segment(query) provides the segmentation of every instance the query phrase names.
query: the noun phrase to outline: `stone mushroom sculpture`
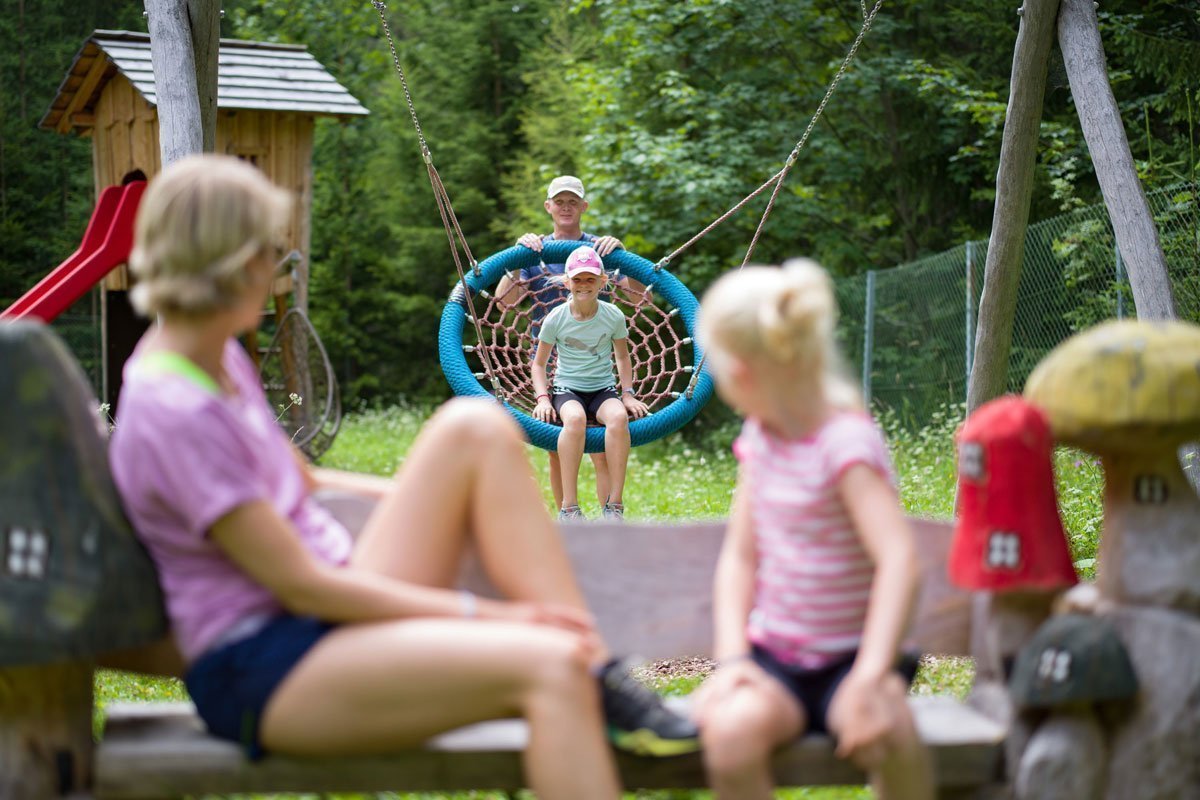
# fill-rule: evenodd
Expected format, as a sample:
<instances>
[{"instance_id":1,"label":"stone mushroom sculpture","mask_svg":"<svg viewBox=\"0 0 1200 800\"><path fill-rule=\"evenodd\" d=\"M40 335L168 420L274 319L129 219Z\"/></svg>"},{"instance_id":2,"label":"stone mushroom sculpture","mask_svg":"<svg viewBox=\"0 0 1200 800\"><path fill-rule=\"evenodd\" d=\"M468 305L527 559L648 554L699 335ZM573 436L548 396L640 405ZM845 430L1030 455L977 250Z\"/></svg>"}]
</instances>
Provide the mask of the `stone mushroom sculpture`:
<instances>
[{"instance_id":1,"label":"stone mushroom sculpture","mask_svg":"<svg viewBox=\"0 0 1200 800\"><path fill-rule=\"evenodd\" d=\"M1098 800L1103 796L1107 750L1104 721L1099 712L1116 710L1115 705L1136 695L1139 685L1127 652L1112 625L1094 616L1073 613L1055 616L1042 625L1018 656L1009 684L1013 701L1027 722L1035 728L1016 764L1014 786L1017 798L1061 798L1073 800Z\"/></svg>"},{"instance_id":2,"label":"stone mushroom sculpture","mask_svg":"<svg viewBox=\"0 0 1200 800\"><path fill-rule=\"evenodd\" d=\"M1113 625L1128 650L1142 687L1129 715L1107 731L1110 744L1106 795L1111 800L1200 797L1200 501L1179 464L1178 447L1200 436L1200 327L1186 323L1126 321L1105 324L1072 337L1049 354L1028 379L1024 395L1046 412L1056 439L1098 454L1105 470L1104 522L1097 562L1097 582L1103 614Z\"/></svg>"}]
</instances>

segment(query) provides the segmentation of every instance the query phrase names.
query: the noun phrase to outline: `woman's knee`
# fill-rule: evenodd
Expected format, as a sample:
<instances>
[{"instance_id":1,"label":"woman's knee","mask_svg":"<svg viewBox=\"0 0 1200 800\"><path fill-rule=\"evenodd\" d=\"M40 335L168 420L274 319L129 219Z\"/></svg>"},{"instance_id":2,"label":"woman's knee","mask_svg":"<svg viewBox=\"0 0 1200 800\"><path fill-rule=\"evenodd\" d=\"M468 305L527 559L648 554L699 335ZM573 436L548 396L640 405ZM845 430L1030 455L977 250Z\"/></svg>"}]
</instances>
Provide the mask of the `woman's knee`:
<instances>
[{"instance_id":1,"label":"woman's knee","mask_svg":"<svg viewBox=\"0 0 1200 800\"><path fill-rule=\"evenodd\" d=\"M457 444L472 447L465 452L478 452L475 446L485 443L519 443L523 440L521 430L510 416L494 402L481 398L458 397L444 403L427 423L428 434L453 441Z\"/></svg>"},{"instance_id":2,"label":"woman's knee","mask_svg":"<svg viewBox=\"0 0 1200 800\"><path fill-rule=\"evenodd\" d=\"M529 701L534 702L543 699L553 702L593 702L596 688L590 669L593 654L590 646L582 636L564 631L542 630L531 636L520 645L529 662L525 672Z\"/></svg>"}]
</instances>

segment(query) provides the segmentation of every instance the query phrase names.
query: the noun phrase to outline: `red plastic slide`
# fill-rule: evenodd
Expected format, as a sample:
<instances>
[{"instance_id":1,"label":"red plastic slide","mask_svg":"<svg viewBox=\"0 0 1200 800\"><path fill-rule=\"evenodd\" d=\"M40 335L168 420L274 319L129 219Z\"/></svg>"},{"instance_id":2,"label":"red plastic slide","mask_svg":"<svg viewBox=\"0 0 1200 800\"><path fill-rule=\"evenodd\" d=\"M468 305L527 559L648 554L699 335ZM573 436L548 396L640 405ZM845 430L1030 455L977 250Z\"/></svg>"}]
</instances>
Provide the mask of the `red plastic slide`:
<instances>
[{"instance_id":1,"label":"red plastic slide","mask_svg":"<svg viewBox=\"0 0 1200 800\"><path fill-rule=\"evenodd\" d=\"M108 187L102 191L78 249L1 314L0 318L17 319L30 317L50 322L73 304L114 268L127 261L132 248L134 221L146 185L145 181L135 181L126 185Z\"/></svg>"}]
</instances>

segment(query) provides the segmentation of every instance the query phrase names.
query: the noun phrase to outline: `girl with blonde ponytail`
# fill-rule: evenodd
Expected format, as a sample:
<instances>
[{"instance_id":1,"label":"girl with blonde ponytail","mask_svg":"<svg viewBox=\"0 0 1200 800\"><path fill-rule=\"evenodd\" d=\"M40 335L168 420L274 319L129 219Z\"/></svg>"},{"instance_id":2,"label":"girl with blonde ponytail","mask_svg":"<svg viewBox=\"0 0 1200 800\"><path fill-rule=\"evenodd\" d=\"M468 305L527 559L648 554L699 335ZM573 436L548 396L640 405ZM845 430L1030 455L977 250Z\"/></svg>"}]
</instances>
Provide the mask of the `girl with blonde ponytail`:
<instances>
[{"instance_id":1,"label":"girl with blonde ponytail","mask_svg":"<svg viewBox=\"0 0 1200 800\"><path fill-rule=\"evenodd\" d=\"M721 666L697 694L696 710L709 778L718 798L771 798L770 755L776 746L807 731L833 733L839 752L870 774L880 798L932 798L930 767L905 700L917 659L899 652L917 588L916 548L899 503L886 444L851 383L842 376L834 342L836 307L828 273L812 261L795 260L778 267L749 267L718 280L703 298L697 330L722 397L746 418L733 450L741 463L734 505L714 581L715 651Z\"/></svg>"}]
</instances>

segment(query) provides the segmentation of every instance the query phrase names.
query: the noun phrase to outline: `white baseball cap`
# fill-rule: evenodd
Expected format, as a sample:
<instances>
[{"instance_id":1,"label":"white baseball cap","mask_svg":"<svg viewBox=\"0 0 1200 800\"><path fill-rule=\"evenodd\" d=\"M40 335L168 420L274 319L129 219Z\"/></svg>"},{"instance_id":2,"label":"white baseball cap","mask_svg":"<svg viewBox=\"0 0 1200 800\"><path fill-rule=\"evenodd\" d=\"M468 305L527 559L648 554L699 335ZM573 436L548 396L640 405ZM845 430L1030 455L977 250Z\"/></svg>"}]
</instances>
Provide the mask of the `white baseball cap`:
<instances>
[{"instance_id":1,"label":"white baseball cap","mask_svg":"<svg viewBox=\"0 0 1200 800\"><path fill-rule=\"evenodd\" d=\"M569 175L563 175L555 178L550 182L547 192L547 199L552 199L559 194L563 192L569 192L575 194L581 199L585 199L585 192L583 184L579 178Z\"/></svg>"}]
</instances>

